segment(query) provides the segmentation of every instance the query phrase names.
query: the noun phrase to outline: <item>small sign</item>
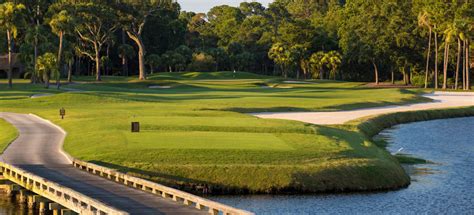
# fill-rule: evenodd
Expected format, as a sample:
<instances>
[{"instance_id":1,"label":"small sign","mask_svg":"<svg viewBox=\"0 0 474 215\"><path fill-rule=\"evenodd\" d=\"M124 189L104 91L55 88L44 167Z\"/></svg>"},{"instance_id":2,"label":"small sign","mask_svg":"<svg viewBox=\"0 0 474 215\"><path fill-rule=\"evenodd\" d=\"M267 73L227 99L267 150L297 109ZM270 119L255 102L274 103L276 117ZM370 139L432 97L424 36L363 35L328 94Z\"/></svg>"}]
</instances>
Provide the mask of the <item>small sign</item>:
<instances>
[{"instance_id":1,"label":"small sign","mask_svg":"<svg viewBox=\"0 0 474 215\"><path fill-rule=\"evenodd\" d=\"M66 114L66 110L63 108L62 107L59 111L60 113L61 119L64 119L64 117Z\"/></svg>"},{"instance_id":2,"label":"small sign","mask_svg":"<svg viewBox=\"0 0 474 215\"><path fill-rule=\"evenodd\" d=\"M131 131L132 133L136 133L140 132L140 123L138 122L132 122L131 125Z\"/></svg>"}]
</instances>

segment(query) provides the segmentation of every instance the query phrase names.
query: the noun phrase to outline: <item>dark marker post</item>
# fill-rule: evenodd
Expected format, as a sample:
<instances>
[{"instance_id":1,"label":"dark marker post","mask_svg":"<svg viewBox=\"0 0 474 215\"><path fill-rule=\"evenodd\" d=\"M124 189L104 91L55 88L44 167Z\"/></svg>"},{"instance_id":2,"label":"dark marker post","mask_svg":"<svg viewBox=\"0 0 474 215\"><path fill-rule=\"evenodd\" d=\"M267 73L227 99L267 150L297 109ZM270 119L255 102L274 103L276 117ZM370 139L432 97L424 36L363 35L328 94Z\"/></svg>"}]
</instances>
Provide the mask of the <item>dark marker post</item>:
<instances>
[{"instance_id":1,"label":"dark marker post","mask_svg":"<svg viewBox=\"0 0 474 215\"><path fill-rule=\"evenodd\" d=\"M136 133L140 132L140 123L138 122L132 122L131 125L131 131L132 133Z\"/></svg>"},{"instance_id":2,"label":"dark marker post","mask_svg":"<svg viewBox=\"0 0 474 215\"><path fill-rule=\"evenodd\" d=\"M64 117L66 114L66 110L63 108L62 107L59 111L60 113L61 119L64 119Z\"/></svg>"}]
</instances>

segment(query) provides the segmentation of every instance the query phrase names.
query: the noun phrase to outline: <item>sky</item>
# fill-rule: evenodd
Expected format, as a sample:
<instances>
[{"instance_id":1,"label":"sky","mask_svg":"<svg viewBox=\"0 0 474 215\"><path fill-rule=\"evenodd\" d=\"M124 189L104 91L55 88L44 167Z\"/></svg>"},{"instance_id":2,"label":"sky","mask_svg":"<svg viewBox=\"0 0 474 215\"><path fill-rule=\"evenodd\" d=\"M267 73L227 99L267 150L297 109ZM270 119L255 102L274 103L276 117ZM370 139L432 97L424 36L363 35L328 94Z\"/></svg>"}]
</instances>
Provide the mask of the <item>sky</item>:
<instances>
[{"instance_id":1,"label":"sky","mask_svg":"<svg viewBox=\"0 0 474 215\"><path fill-rule=\"evenodd\" d=\"M239 4L245 0L178 0L182 8L182 10L188 11L201 12L208 12L212 7L225 4L233 6L239 6ZM273 1L274 0L255 0L253 1L257 1L261 3L266 7L269 3ZM247 0L248 1L250 2L254 0Z\"/></svg>"}]
</instances>

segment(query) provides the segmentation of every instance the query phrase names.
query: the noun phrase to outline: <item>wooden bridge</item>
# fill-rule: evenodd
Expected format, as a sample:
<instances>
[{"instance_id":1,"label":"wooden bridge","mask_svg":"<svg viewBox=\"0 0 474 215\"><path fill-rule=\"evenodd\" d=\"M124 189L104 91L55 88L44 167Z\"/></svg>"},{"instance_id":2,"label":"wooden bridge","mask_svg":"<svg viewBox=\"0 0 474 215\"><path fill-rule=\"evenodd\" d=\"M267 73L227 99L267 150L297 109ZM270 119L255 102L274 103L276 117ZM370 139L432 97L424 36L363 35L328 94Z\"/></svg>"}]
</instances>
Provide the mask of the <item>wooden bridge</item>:
<instances>
[{"instance_id":1,"label":"wooden bridge","mask_svg":"<svg viewBox=\"0 0 474 215\"><path fill-rule=\"evenodd\" d=\"M0 113L0 118L3 118L15 126L19 131L20 135L5 151L1 158L0 167L5 178L32 192L59 204L79 214L205 214L253 214L247 211L238 209L178 190L119 172L115 170L71 158L68 154L62 151L62 144L66 134L62 129L47 121L33 115L9 113Z\"/></svg>"}]
</instances>

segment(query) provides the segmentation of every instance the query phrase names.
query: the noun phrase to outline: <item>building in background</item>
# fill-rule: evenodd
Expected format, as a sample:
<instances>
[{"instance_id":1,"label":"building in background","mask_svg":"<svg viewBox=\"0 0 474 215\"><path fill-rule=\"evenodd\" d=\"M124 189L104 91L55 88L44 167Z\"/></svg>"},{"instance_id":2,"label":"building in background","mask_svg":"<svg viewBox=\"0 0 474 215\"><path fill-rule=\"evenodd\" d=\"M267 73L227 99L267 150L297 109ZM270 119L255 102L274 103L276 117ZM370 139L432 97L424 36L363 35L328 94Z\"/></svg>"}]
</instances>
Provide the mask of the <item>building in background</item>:
<instances>
[{"instance_id":1,"label":"building in background","mask_svg":"<svg viewBox=\"0 0 474 215\"><path fill-rule=\"evenodd\" d=\"M12 72L13 78L18 78L22 77L24 72L23 69L24 68L20 61L19 56L19 54L13 54L12 59L12 67L13 71ZM7 73L9 65L8 62L8 54L4 54L6 55L0 55L0 79L7 78Z\"/></svg>"}]
</instances>

